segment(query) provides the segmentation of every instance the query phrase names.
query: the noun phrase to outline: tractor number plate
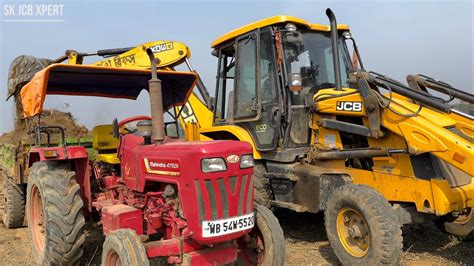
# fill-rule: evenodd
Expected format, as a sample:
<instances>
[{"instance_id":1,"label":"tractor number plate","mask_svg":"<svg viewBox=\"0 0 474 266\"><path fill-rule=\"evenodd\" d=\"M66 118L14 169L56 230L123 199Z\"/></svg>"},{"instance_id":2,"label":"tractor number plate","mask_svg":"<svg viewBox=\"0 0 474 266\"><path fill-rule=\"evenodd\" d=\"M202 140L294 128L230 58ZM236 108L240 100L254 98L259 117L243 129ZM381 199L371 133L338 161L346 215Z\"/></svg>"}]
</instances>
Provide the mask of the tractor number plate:
<instances>
[{"instance_id":1,"label":"tractor number plate","mask_svg":"<svg viewBox=\"0 0 474 266\"><path fill-rule=\"evenodd\" d=\"M202 222L203 237L215 237L229 234L253 228L254 226L254 212L246 215L226 219L207 221Z\"/></svg>"}]
</instances>

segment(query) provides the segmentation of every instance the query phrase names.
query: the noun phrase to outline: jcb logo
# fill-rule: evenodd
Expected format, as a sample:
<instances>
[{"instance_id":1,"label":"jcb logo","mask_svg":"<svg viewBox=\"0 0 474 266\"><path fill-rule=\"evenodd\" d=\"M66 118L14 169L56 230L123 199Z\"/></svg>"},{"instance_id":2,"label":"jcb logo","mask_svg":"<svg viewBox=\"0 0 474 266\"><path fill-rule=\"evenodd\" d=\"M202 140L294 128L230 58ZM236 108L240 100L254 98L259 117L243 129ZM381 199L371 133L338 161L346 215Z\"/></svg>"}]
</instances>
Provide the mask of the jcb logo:
<instances>
[{"instance_id":1,"label":"jcb logo","mask_svg":"<svg viewBox=\"0 0 474 266\"><path fill-rule=\"evenodd\" d=\"M184 123L196 123L198 122L193 110L189 102L187 102L183 108L184 108L182 112L181 113L182 118L183 116Z\"/></svg>"},{"instance_id":2,"label":"jcb logo","mask_svg":"<svg viewBox=\"0 0 474 266\"><path fill-rule=\"evenodd\" d=\"M339 111L344 111L357 112L361 112L362 110L362 102L337 102L336 105L336 110Z\"/></svg>"}]
</instances>

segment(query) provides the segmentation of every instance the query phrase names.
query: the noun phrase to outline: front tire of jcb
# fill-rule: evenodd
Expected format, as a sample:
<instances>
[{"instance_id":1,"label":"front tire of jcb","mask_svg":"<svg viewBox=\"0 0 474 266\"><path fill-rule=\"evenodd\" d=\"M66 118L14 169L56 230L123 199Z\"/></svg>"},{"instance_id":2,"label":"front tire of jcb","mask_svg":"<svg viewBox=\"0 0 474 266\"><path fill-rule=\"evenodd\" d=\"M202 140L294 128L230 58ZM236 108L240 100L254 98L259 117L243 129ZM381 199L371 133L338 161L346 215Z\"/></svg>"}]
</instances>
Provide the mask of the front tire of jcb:
<instances>
[{"instance_id":1,"label":"front tire of jcb","mask_svg":"<svg viewBox=\"0 0 474 266\"><path fill-rule=\"evenodd\" d=\"M238 260L241 264L248 265L277 266L284 265L286 246L283 231L278 220L274 215L270 209L255 203L255 225L253 230L247 235L238 240L239 248L240 251Z\"/></svg>"},{"instance_id":2,"label":"front tire of jcb","mask_svg":"<svg viewBox=\"0 0 474 266\"><path fill-rule=\"evenodd\" d=\"M336 189L329 198L325 212L325 225L328 238L334 252L343 265L375 265L384 264L395 265L399 264L402 250L402 238L401 225L398 218L387 200L375 190L363 185L348 184Z\"/></svg>"},{"instance_id":3,"label":"front tire of jcb","mask_svg":"<svg viewBox=\"0 0 474 266\"><path fill-rule=\"evenodd\" d=\"M30 169L30 173L28 178L27 201L28 224L33 253L36 263L43 265L71 265L78 264L83 254L83 246L85 238L84 231L85 221L83 211L83 201L80 194L80 187L76 180L75 173L58 162L36 162Z\"/></svg>"},{"instance_id":4,"label":"front tire of jcb","mask_svg":"<svg viewBox=\"0 0 474 266\"><path fill-rule=\"evenodd\" d=\"M265 166L257 163L254 167L254 198L257 203L271 210L272 206L271 200L273 200L273 195L271 186L270 181L267 177L263 176L267 173Z\"/></svg>"},{"instance_id":5,"label":"front tire of jcb","mask_svg":"<svg viewBox=\"0 0 474 266\"><path fill-rule=\"evenodd\" d=\"M108 234L104 242L101 261L101 265L106 266L124 265L145 266L149 266L150 264L146 254L146 250L140 238L136 233L136 232L130 229L119 229Z\"/></svg>"},{"instance_id":6,"label":"front tire of jcb","mask_svg":"<svg viewBox=\"0 0 474 266\"><path fill-rule=\"evenodd\" d=\"M4 208L2 217L4 225L8 229L23 227L25 214L25 196L24 189L21 185L13 184L11 180L8 180L8 176L3 176L3 184L4 204Z\"/></svg>"}]
</instances>

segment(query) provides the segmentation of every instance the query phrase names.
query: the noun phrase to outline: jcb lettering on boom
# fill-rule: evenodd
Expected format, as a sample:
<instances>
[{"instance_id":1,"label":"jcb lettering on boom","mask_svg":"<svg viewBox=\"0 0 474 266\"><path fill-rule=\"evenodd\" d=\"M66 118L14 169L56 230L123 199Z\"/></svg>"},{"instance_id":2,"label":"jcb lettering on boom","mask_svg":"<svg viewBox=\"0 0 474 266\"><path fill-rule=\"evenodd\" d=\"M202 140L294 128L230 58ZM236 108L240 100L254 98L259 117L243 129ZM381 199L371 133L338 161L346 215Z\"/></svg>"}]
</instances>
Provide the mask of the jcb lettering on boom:
<instances>
[{"instance_id":1,"label":"jcb lettering on boom","mask_svg":"<svg viewBox=\"0 0 474 266\"><path fill-rule=\"evenodd\" d=\"M198 122L193 109L190 103L188 101L183 108L183 110L181 113L181 115L183 119L185 124L190 123L196 123Z\"/></svg>"}]
</instances>

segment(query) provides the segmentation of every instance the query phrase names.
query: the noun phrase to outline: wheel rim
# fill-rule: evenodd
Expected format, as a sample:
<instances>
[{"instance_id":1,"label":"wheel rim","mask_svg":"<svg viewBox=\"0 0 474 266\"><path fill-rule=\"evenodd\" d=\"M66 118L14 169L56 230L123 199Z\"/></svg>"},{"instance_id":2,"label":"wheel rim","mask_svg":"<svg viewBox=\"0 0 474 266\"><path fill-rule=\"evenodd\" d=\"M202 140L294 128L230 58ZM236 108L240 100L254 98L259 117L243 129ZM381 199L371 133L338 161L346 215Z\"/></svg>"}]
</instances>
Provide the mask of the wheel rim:
<instances>
[{"instance_id":1,"label":"wheel rim","mask_svg":"<svg viewBox=\"0 0 474 266\"><path fill-rule=\"evenodd\" d=\"M337 231L339 239L342 245L346 251L350 254L355 257L362 257L366 255L369 249L370 243L370 231L367 223L364 217L357 211L351 208L342 208L337 215L336 226Z\"/></svg>"},{"instance_id":2,"label":"wheel rim","mask_svg":"<svg viewBox=\"0 0 474 266\"><path fill-rule=\"evenodd\" d=\"M120 266L122 265L119 254L114 250L110 250L107 254L106 259L106 266Z\"/></svg>"},{"instance_id":3,"label":"wheel rim","mask_svg":"<svg viewBox=\"0 0 474 266\"><path fill-rule=\"evenodd\" d=\"M240 250L239 255L239 259L243 261L245 265L263 265L264 258L265 248L263 237L259 231L253 230L249 234L242 237L238 241L238 245Z\"/></svg>"},{"instance_id":4,"label":"wheel rim","mask_svg":"<svg viewBox=\"0 0 474 266\"><path fill-rule=\"evenodd\" d=\"M29 211L30 227L33 242L38 252L40 253L43 251L45 244L45 235L44 216L42 200L41 195L37 186L33 184L33 187L29 196L31 202Z\"/></svg>"},{"instance_id":5,"label":"wheel rim","mask_svg":"<svg viewBox=\"0 0 474 266\"><path fill-rule=\"evenodd\" d=\"M461 215L460 215L452 222L459 224L466 224L471 221L474 216L473 212L471 208L469 208L466 212Z\"/></svg>"}]
</instances>

